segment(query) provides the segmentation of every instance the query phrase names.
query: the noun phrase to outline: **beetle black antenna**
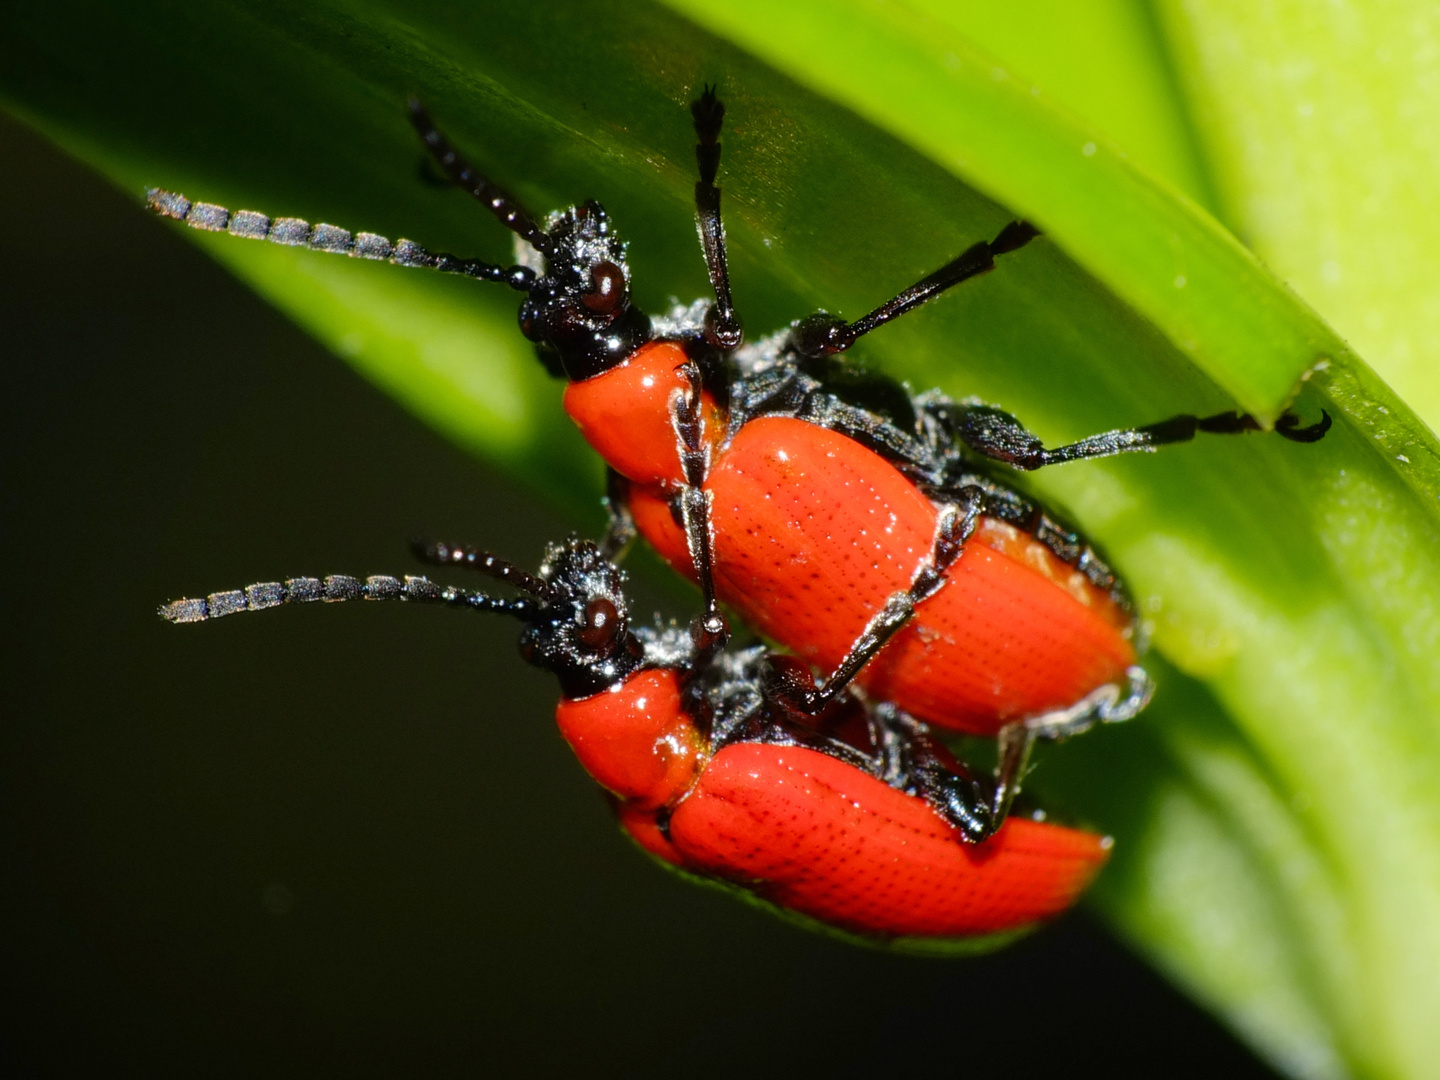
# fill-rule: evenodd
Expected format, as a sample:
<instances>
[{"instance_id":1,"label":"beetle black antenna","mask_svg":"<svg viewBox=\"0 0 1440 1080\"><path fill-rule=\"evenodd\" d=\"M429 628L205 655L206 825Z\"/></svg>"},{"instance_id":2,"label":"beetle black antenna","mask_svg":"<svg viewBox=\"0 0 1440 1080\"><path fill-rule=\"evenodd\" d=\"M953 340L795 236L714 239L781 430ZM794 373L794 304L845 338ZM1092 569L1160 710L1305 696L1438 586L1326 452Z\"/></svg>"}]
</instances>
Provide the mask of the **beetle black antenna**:
<instances>
[{"instance_id":1,"label":"beetle black antenna","mask_svg":"<svg viewBox=\"0 0 1440 1080\"><path fill-rule=\"evenodd\" d=\"M214 203L193 202L184 195L153 187L147 191L147 206L154 212L201 231L222 232L235 236L370 260L385 261L399 266L431 269L509 285L518 291L528 291L535 278L535 272L523 266L506 267L442 253L432 253L413 241L403 238L393 243L385 237L371 232L354 233L330 224L314 224L295 217L271 218L254 210L231 211Z\"/></svg>"},{"instance_id":2,"label":"beetle black antenna","mask_svg":"<svg viewBox=\"0 0 1440 1080\"><path fill-rule=\"evenodd\" d=\"M558 602L564 599L562 591L548 581L536 576L508 561L474 546L421 539L411 540L411 551L420 561L443 567L453 567L477 571L512 585L543 601Z\"/></svg>"},{"instance_id":3,"label":"beetle black antenna","mask_svg":"<svg viewBox=\"0 0 1440 1080\"><path fill-rule=\"evenodd\" d=\"M800 321L792 332L793 347L803 356L818 358L846 350L860 337L922 305L942 292L993 269L996 256L1017 250L1041 234L1036 227L1021 219L1007 224L992 241L979 241L939 269L895 296L858 320L848 323L837 317L822 313Z\"/></svg>"},{"instance_id":4,"label":"beetle black antenna","mask_svg":"<svg viewBox=\"0 0 1440 1080\"><path fill-rule=\"evenodd\" d=\"M691 104L691 110L697 137L696 154L699 178L695 186L696 221L708 272L716 298L716 304L706 324L706 334L711 344L727 349L738 348L743 338L742 327L734 309L728 273L728 255L720 207L721 189L714 184L721 156L721 145L719 141L725 110L713 87L705 85L701 96Z\"/></svg>"},{"instance_id":5,"label":"beetle black antenna","mask_svg":"<svg viewBox=\"0 0 1440 1080\"><path fill-rule=\"evenodd\" d=\"M503 224L543 256L551 256L553 244L549 236L540 228L535 219L514 197L484 176L465 160L437 128L428 112L416 97L411 97L408 102L411 122L429 152L451 181L481 202Z\"/></svg>"},{"instance_id":6,"label":"beetle black antenna","mask_svg":"<svg viewBox=\"0 0 1440 1080\"><path fill-rule=\"evenodd\" d=\"M262 610L292 603L396 600L507 614L528 620L540 609L542 603L529 597L505 599L435 583L424 577L407 576L402 579L381 575L361 579L343 575L334 575L323 578L299 577L280 582L257 583L242 589L213 593L204 598L174 600L157 609L160 616L173 623L182 624L211 620L241 612Z\"/></svg>"}]
</instances>

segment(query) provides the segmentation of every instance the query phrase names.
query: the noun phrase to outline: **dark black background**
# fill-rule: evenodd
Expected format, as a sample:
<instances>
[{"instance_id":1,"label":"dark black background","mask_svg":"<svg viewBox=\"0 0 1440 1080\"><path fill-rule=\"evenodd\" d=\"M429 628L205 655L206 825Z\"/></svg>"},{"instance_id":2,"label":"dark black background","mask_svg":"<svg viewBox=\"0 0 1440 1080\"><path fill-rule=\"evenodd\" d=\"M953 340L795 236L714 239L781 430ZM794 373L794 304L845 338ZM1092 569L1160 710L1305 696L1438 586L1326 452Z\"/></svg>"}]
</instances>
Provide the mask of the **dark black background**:
<instances>
[{"instance_id":1,"label":"dark black background","mask_svg":"<svg viewBox=\"0 0 1440 1080\"><path fill-rule=\"evenodd\" d=\"M515 656L513 626L457 613L363 605L285 611L182 630L153 616L158 601L285 575L410 571L403 540L417 531L472 540L533 563L545 540L598 524L561 520L412 420L138 207L7 121L0 125L0 182L8 225L0 276L0 435L4 445L0 596L0 710L0 1050L10 1074L299 1075L581 1070L598 1075L718 1075L722 1073L1006 1075L1102 1069L1108 1076L1270 1076L1221 1029L1079 913L996 956L940 963L859 950L796 929L658 871L625 843L551 725L555 688Z\"/></svg>"}]
</instances>

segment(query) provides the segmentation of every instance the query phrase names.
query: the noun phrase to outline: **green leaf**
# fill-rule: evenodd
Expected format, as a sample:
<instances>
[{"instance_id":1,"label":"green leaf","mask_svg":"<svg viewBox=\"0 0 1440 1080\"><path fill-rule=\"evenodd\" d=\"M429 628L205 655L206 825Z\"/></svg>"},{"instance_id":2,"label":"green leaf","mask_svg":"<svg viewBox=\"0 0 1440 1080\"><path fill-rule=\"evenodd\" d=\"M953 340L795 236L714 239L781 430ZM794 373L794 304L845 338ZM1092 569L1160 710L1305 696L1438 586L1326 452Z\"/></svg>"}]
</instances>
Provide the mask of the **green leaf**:
<instances>
[{"instance_id":1,"label":"green leaf","mask_svg":"<svg viewBox=\"0 0 1440 1080\"><path fill-rule=\"evenodd\" d=\"M1440 11L1424 0L1389 0L1385 4L1318 5L1288 0L1255 5L1203 2L1158 4L1227 218L1256 253L1307 298L1433 428L1440 426L1440 369L1435 362L1436 341L1440 339L1440 222L1433 210L1440 186L1440 148L1433 137L1434 117L1440 113Z\"/></svg>"},{"instance_id":2,"label":"green leaf","mask_svg":"<svg viewBox=\"0 0 1440 1080\"><path fill-rule=\"evenodd\" d=\"M1130 0L1029 0L1021 7L980 0L912 0L911 7L994 56L1009 75L1050 106L1068 112L1106 136L1130 158L1213 212L1216 201L1154 18L1147 5Z\"/></svg>"},{"instance_id":3,"label":"green leaf","mask_svg":"<svg viewBox=\"0 0 1440 1080\"><path fill-rule=\"evenodd\" d=\"M662 7L634 2L596 17L590 5L230 4L10 6L0 18L0 92L8 106L136 195L153 183L211 201L413 238L431 248L505 261L509 238L463 195L422 183L402 101L416 91L478 164L537 209L598 196L630 239L639 302L652 311L706 291L690 210L694 150L685 105L701 82L719 82L729 109L723 177L737 301L753 335L817 307L860 313L1021 211L1049 234L990 274L867 340L864 357L915 384L980 396L1015 411L1051 443L1174 414L1243 407L1271 417L1291 398L1306 420L1331 410L1337 427L1313 447L1256 434L1040 473L1035 485L1085 524L1131 581L1153 630L1162 689L1141 721L1054 748L1041 759L1035 787L1115 834L1117 855L1096 896L1126 934L1282 1066L1299 1075L1431 1076L1440 1071L1429 1020L1440 1011L1440 575L1440 457L1429 434L1329 331L1217 224L1157 175L1204 193L1182 135L1155 136L1147 175L1098 135L953 33L896 7L856 2L677 4L709 34ZM599 473L513 327L514 298L502 289L216 236L194 238L423 418L558 499L593 508ZM1133 143L1157 119L1106 128Z\"/></svg>"}]
</instances>

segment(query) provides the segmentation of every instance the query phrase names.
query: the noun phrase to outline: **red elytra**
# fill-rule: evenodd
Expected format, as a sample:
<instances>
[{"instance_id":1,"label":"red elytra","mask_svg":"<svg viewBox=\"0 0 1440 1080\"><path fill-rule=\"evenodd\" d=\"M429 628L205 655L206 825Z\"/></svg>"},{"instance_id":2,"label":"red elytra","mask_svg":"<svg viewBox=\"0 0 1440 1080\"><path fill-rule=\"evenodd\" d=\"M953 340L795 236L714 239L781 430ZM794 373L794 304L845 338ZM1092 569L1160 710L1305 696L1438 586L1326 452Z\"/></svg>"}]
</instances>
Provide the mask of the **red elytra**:
<instances>
[{"instance_id":1,"label":"red elytra","mask_svg":"<svg viewBox=\"0 0 1440 1080\"><path fill-rule=\"evenodd\" d=\"M987 841L965 844L923 799L901 792L848 763L808 747L741 742L724 747L707 759L699 733L681 710L676 673L652 669L601 695L562 702L556 711L559 728L589 773L616 796L619 823L643 849L680 869L735 885L783 909L865 937L942 939L965 938L1019 929L1057 916L1074 903L1107 860L1110 842L1097 834L1044 822L1011 817Z\"/></svg>"},{"instance_id":2,"label":"red elytra","mask_svg":"<svg viewBox=\"0 0 1440 1080\"><path fill-rule=\"evenodd\" d=\"M907 588L935 542L936 505L893 465L852 438L790 417L761 417L745 424L727 441L718 410L707 396L704 407L710 462L703 489L709 495L716 593L758 630L825 670L833 669L888 597ZM1010 722L1071 706L1101 686L1122 681L1135 659L1131 616L1113 598L1031 536L1004 522L984 517L937 593L920 603L913 618L863 671L858 680L867 690L940 727L991 736ZM631 482L628 501L638 530L671 565L695 580L685 534L670 505L680 472L669 399L685 390L683 350L673 343L654 343L613 369L567 387L564 408L607 463Z\"/></svg>"}]
</instances>

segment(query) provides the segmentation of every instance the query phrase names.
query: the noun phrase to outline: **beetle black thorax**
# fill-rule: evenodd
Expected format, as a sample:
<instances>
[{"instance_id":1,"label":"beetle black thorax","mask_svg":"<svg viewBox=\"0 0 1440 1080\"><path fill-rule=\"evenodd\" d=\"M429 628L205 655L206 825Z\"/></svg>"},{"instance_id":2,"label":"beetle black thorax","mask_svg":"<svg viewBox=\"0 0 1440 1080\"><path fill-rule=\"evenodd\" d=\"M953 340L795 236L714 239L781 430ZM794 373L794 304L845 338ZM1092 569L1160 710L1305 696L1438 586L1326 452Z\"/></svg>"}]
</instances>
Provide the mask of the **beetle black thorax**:
<instances>
[{"instance_id":1,"label":"beetle black thorax","mask_svg":"<svg viewBox=\"0 0 1440 1080\"><path fill-rule=\"evenodd\" d=\"M606 212L598 202L590 201L554 214L544 224L550 248L541 254L536 277L519 312L520 329L536 346L541 360L552 374L575 381L587 379L621 363L651 337L650 319L631 303L625 245L613 234Z\"/></svg>"}]
</instances>

